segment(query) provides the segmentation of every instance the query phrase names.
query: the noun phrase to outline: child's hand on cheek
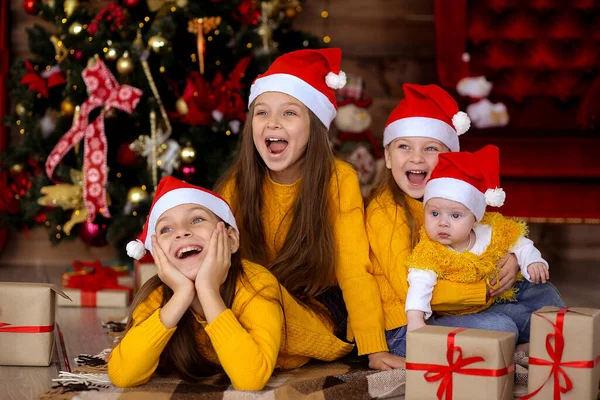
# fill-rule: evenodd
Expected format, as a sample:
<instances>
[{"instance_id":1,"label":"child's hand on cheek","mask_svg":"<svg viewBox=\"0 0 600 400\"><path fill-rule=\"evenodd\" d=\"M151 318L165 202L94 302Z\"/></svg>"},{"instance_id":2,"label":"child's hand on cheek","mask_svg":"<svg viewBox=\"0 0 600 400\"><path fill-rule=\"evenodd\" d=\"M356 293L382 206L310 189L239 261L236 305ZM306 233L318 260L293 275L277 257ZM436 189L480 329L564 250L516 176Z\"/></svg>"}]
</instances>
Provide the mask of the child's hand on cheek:
<instances>
[{"instance_id":1,"label":"child's hand on cheek","mask_svg":"<svg viewBox=\"0 0 600 400\"><path fill-rule=\"evenodd\" d=\"M194 294L194 283L184 275L170 263L166 255L156 239L156 235L152 235L152 244L154 260L155 260L158 271L158 275L162 282L163 282L173 290L174 294Z\"/></svg>"},{"instance_id":2,"label":"child's hand on cheek","mask_svg":"<svg viewBox=\"0 0 600 400\"><path fill-rule=\"evenodd\" d=\"M231 249L228 236L223 222L219 222L211 237L205 258L198 272L195 282L195 287L198 292L205 291L209 291L218 292L221 286L227 278L228 272L231 265Z\"/></svg>"}]
</instances>

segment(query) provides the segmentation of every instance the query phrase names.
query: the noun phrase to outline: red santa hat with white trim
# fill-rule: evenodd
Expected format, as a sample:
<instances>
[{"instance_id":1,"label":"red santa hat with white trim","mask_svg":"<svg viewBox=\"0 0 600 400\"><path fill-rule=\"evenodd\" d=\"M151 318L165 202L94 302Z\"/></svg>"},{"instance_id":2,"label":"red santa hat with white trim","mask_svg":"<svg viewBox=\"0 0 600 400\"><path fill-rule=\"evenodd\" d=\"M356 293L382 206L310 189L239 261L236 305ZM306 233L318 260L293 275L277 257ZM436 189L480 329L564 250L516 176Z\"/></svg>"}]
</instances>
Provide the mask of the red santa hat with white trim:
<instances>
[{"instance_id":1,"label":"red santa hat with white trim","mask_svg":"<svg viewBox=\"0 0 600 400\"><path fill-rule=\"evenodd\" d=\"M447 146L453 153L460 150L458 136L466 132L470 126L470 120L466 113L459 110L456 101L442 88L434 84L426 85L419 85L406 83L402 86L405 96L391 113L384 130L384 147L399 137L426 137L438 140Z\"/></svg>"},{"instance_id":2,"label":"red santa hat with white trim","mask_svg":"<svg viewBox=\"0 0 600 400\"><path fill-rule=\"evenodd\" d=\"M346 83L346 74L340 70L341 58L341 50L337 48L326 48L324 49L308 49L295 51L281 55L275 60L266 72L256 78L251 87L249 99L249 105L261 94L272 91L285 93L296 98L312 111L328 129L337 112L337 107L334 89L339 89L344 87Z\"/></svg>"},{"instance_id":3,"label":"red santa hat with white trim","mask_svg":"<svg viewBox=\"0 0 600 400\"><path fill-rule=\"evenodd\" d=\"M477 222L482 220L487 205L500 208L504 203L506 195L500 186L500 179L499 148L492 145L488 145L473 153L469 152L443 153L439 155L439 160L426 186L423 201L424 205L430 198L441 198L459 202L469 209L475 215Z\"/></svg>"},{"instance_id":4,"label":"red santa hat with white trim","mask_svg":"<svg viewBox=\"0 0 600 400\"><path fill-rule=\"evenodd\" d=\"M155 231L156 224L161 215L172 208L184 204L196 204L206 207L227 224L238 230L233 213L229 205L224 199L214 192L208 190L185 182L170 176L167 176L160 181L156 191L150 211L142 232L138 240L129 242L126 248L128 255L137 260L141 259L146 253L146 249L152 253L152 245L151 238Z\"/></svg>"}]
</instances>

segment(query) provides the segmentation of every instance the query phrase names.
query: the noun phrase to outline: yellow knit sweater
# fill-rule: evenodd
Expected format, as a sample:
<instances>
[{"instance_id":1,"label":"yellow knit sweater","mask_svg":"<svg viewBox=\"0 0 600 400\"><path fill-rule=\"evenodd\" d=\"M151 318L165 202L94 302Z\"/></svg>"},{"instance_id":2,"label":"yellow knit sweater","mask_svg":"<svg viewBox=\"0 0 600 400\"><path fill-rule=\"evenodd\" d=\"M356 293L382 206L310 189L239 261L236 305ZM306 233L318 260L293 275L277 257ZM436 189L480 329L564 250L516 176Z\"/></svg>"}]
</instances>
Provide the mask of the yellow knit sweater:
<instances>
[{"instance_id":1,"label":"yellow knit sweater","mask_svg":"<svg viewBox=\"0 0 600 400\"><path fill-rule=\"evenodd\" d=\"M406 314L404 309L408 288L407 276L408 272L405 262L412 250L411 245L410 230L404 209L395 203L391 190L385 190L370 202L366 211L366 227L371 249L370 255L383 306L386 330L394 329L407 324ZM461 283L439 280L434 289L431 306L434 311L451 311L470 306L486 304L487 287L484 280L473 283ZM423 224L424 212L422 203L405 195L410 211L415 219L416 233Z\"/></svg>"},{"instance_id":2,"label":"yellow knit sweater","mask_svg":"<svg viewBox=\"0 0 600 400\"><path fill-rule=\"evenodd\" d=\"M243 260L243 268L248 280L237 284L235 297L231 308L223 312L210 324L196 315L197 322L196 340L198 348L204 357L223 368L231 380L233 386L239 390L259 390L263 388L275 368L291 369L301 366L313 358L325 361L332 361L349 353L353 346L334 337L332 325L296 302L288 292L279 285L275 277L263 267ZM146 383L157 368L160 355L177 328L167 329L162 323L159 316L163 289L157 288L133 312L134 325L112 352L108 362L109 377L114 384L121 387L129 387Z\"/></svg>"},{"instance_id":3,"label":"yellow knit sweater","mask_svg":"<svg viewBox=\"0 0 600 400\"><path fill-rule=\"evenodd\" d=\"M335 213L334 222L334 234L337 245L336 266L336 278L341 289L349 315L348 339L355 339L360 355L388 350L384 332L384 323L378 288L372 273L372 267L369 257L369 247L364 224L364 206L356 172L351 166L340 160L336 160L335 165L337 175L333 175L329 189L332 200L332 208ZM263 201L262 219L269 257L272 261L283 244L290 227L292 216L288 211L292 206L299 192L301 181L286 185L278 184L267 177L262 188ZM236 211L238 207L234 192L234 181L230 180L225 186L222 195Z\"/></svg>"}]
</instances>

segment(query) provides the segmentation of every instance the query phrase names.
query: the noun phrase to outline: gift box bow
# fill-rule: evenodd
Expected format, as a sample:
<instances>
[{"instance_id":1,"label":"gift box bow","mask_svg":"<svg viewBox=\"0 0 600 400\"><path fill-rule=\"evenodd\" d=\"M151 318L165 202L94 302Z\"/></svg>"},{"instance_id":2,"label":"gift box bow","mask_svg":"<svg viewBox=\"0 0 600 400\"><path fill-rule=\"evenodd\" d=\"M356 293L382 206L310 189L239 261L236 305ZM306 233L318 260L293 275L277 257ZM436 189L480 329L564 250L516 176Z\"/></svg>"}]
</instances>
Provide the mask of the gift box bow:
<instances>
[{"instance_id":1,"label":"gift box bow","mask_svg":"<svg viewBox=\"0 0 600 400\"><path fill-rule=\"evenodd\" d=\"M100 261L88 262L75 260L72 265L73 272L67 272L62 274L62 283L64 287L78 289L88 292L96 292L100 290L121 290L132 291L130 287L119 285L118 281L118 277L127 275L127 272L118 271L111 267L105 267L101 265Z\"/></svg>"},{"instance_id":2,"label":"gift box bow","mask_svg":"<svg viewBox=\"0 0 600 400\"><path fill-rule=\"evenodd\" d=\"M453 374L488 377L498 377L506 375L514 370L514 364L498 369L466 368L468 366L476 363L485 361L484 357L478 356L463 358L462 348L455 345L455 336L459 333L465 330L465 328L459 328L450 332L447 337L447 346L446 357L448 365L406 362L406 370L412 370L425 371L424 376L426 381L431 383L441 381L436 394L438 399L452 400L453 388Z\"/></svg>"},{"instance_id":3,"label":"gift box bow","mask_svg":"<svg viewBox=\"0 0 600 400\"><path fill-rule=\"evenodd\" d=\"M538 394L542 389L552 378L554 383L553 400L560 400L562 393L566 393L573 389L573 384L571 379L564 368L594 368L600 361L600 354L594 360L576 361L562 361L565 342L563 331L565 315L568 311L575 312L565 307L558 310L555 323L541 313L537 312L534 314L544 319L552 325L554 332L547 335L545 341L545 346L550 360L533 357L529 357L529 365L547 366L551 366L548 376L539 388L524 396L520 397L521 400L526 400L531 398ZM561 384L561 376L564 383L564 385Z\"/></svg>"}]
</instances>

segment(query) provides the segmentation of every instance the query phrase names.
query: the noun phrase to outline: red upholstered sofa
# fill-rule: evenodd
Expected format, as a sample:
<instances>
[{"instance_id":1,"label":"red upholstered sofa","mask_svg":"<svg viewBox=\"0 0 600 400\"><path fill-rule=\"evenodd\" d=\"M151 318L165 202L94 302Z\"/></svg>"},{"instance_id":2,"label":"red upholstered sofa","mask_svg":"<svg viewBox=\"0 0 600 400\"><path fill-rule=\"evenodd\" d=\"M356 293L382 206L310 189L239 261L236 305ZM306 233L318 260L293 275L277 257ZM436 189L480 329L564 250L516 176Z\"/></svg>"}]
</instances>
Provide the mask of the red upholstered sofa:
<instances>
[{"instance_id":1,"label":"red upholstered sofa","mask_svg":"<svg viewBox=\"0 0 600 400\"><path fill-rule=\"evenodd\" d=\"M464 75L463 52L470 54L469 70L471 76L483 75L494 84L489 100L505 102L511 121L506 127L481 130L473 129L461 137L462 149L471 151L488 144L499 145L501 152L501 183L508 196L502 212L507 215L522 217L534 222L551 222L600 223L600 0L434 0L438 78L441 84L458 98L455 85ZM467 105L469 99L461 99L461 108Z\"/></svg>"}]
</instances>

